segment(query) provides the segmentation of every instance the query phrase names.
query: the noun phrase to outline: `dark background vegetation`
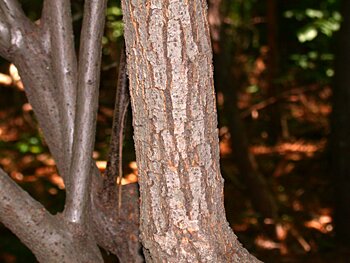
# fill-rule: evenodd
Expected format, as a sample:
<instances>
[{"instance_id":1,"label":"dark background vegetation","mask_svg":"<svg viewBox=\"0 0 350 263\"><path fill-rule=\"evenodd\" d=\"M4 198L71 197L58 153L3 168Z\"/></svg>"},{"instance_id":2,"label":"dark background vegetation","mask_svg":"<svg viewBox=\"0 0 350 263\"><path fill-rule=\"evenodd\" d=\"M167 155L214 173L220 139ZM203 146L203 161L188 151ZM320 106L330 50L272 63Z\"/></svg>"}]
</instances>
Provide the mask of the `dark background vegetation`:
<instances>
[{"instance_id":1,"label":"dark background vegetation","mask_svg":"<svg viewBox=\"0 0 350 263\"><path fill-rule=\"evenodd\" d=\"M347 262L350 255L349 246L335 234L349 231L340 223L337 228L334 218L337 193L334 182L337 178L332 175L331 157L335 155L330 149L329 139L332 131L331 118L335 68L336 37L343 19L339 0L210 0L211 23L219 120L220 146L222 161L222 173L225 179L225 198L228 220L241 241L249 251L265 262ZM64 185L59 177L26 98L20 82L10 68L10 62L0 60L0 88L0 164L22 187L54 213L62 210L64 198ZM100 100L95 157L102 170L106 160L114 105L117 66L122 40L122 29L120 3L115 0L109 2L104 40ZM36 262L34 257L9 230L0 225L0 262ZM131 119L129 114L124 150L125 183L136 180L135 159L132 138ZM40 16L41 0L22 0L24 10L35 22ZM79 30L81 22L82 1L73 1L74 27ZM260 198L253 198L257 196L268 196L269 203ZM264 183L253 184L259 177ZM344 108L340 114L350 115Z\"/></svg>"}]
</instances>

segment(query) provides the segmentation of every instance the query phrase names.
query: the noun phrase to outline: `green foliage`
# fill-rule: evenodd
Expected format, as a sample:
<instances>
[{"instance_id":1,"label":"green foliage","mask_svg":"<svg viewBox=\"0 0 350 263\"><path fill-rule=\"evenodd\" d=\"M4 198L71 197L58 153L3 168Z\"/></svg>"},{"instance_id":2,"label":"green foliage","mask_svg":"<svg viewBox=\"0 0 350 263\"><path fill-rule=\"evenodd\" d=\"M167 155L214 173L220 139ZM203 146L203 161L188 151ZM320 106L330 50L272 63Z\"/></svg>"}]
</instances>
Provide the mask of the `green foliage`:
<instances>
[{"instance_id":1,"label":"green foliage","mask_svg":"<svg viewBox=\"0 0 350 263\"><path fill-rule=\"evenodd\" d=\"M330 12L326 10L321 10L308 8L304 10L287 10L284 14L285 18L294 19L298 21L307 21L306 25L305 25L297 30L297 36L298 40L302 43L307 41L311 41L317 37L320 32L328 37L333 36L334 32L338 31L340 27L341 19L341 14L337 11Z\"/></svg>"},{"instance_id":2,"label":"green foliage","mask_svg":"<svg viewBox=\"0 0 350 263\"><path fill-rule=\"evenodd\" d=\"M232 37L230 40L233 42L228 45L233 45L236 49L243 50L250 50L254 49L259 48L260 44L260 35L257 27L254 25L252 15L254 11L259 3L259 1L255 0L251 0L247 1L243 0L238 0L236 1L227 1L225 9L227 9L227 16L229 19L228 23L230 24L230 33Z\"/></svg>"},{"instance_id":3,"label":"green foliage","mask_svg":"<svg viewBox=\"0 0 350 263\"><path fill-rule=\"evenodd\" d=\"M23 137L20 141L17 142L15 146L17 150L23 154L26 153L39 154L43 152L44 148L39 137L33 136L28 138L27 137Z\"/></svg>"},{"instance_id":4,"label":"green foliage","mask_svg":"<svg viewBox=\"0 0 350 263\"><path fill-rule=\"evenodd\" d=\"M103 39L105 45L106 44L110 41L114 42L120 37L123 35L122 11L120 6L119 6L117 2L113 1L111 1L110 5L107 9L106 23L106 27L107 35L105 35L104 40Z\"/></svg>"},{"instance_id":5,"label":"green foliage","mask_svg":"<svg viewBox=\"0 0 350 263\"><path fill-rule=\"evenodd\" d=\"M112 56L113 52L115 56L115 50L116 48L115 43L119 41L123 35L123 31L122 12L120 5L120 1L113 1L109 1L109 4L107 8L106 15L106 20L105 31L104 35L102 39L103 49L103 54L108 57L115 61L116 58ZM113 62L109 62L108 64L112 63Z\"/></svg>"},{"instance_id":6,"label":"green foliage","mask_svg":"<svg viewBox=\"0 0 350 263\"><path fill-rule=\"evenodd\" d=\"M259 87L256 85L251 85L246 88L246 92L251 93L255 93L259 91Z\"/></svg>"},{"instance_id":7,"label":"green foliage","mask_svg":"<svg viewBox=\"0 0 350 263\"><path fill-rule=\"evenodd\" d=\"M290 22L294 30L294 38L298 41L294 46L294 51L290 50L289 58L292 63L290 67L297 67L296 73L299 79L301 77L307 81L330 82L334 72L333 66L334 60L333 50L331 48L332 42L335 34L340 28L340 24L342 20L339 10L339 1L335 0L325 0L321 1L306 1L304 5L300 4L295 8L288 8L282 13L287 25Z\"/></svg>"}]
</instances>

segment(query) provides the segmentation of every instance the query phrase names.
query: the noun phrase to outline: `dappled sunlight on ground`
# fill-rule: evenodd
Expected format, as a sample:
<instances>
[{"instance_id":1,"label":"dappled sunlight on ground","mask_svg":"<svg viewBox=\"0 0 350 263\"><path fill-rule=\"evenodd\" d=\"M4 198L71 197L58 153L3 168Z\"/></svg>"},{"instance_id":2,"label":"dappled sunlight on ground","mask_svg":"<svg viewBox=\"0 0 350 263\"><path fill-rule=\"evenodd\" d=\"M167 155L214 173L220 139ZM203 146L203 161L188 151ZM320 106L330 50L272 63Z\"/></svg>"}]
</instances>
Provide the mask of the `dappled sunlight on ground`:
<instances>
[{"instance_id":1,"label":"dappled sunlight on ground","mask_svg":"<svg viewBox=\"0 0 350 263\"><path fill-rule=\"evenodd\" d=\"M133 161L128 164L128 169L126 169L131 171L131 172L123 174L122 183L122 185L126 185L131 183L135 183L138 182L138 177L137 166L136 161ZM107 161L103 161L99 160L100 161L96 161L96 164L101 173L104 173L106 169L107 163ZM119 178L116 178L116 183L119 184Z\"/></svg>"},{"instance_id":2,"label":"dappled sunlight on ground","mask_svg":"<svg viewBox=\"0 0 350 263\"><path fill-rule=\"evenodd\" d=\"M255 156L260 170L267 180L270 188L277 201L280 211L278 220L267 219L263 220L253 209L244 185L237 176L238 172L235 157L235 150L231 145L231 139L228 127L224 126L219 128L223 175L230 174L230 178L225 178L225 197L228 220L242 243L266 262L318 262L323 263L328 261L303 261L310 255L317 255L334 248L333 229L332 190L325 159L325 152L327 143L326 136L329 130L328 116L331 109L327 101L331 93L329 87L298 87L292 92L286 92L275 98L268 99L259 104L252 105L252 95L240 96L245 100L239 102L243 116L247 121L247 133L253 140L249 150ZM20 97L18 105L12 104L5 108L0 108L0 166L17 182L54 213L62 211L64 199L64 182L57 172L54 161L48 151L47 146L36 126L36 122L30 104ZM112 105L101 105L99 110L96 146L93 156L100 171L104 173L107 163L108 147L113 111ZM266 119L265 108L282 99L288 104L286 132L288 136L281 139L275 144L267 143L269 136L265 126ZM130 140L125 146L122 185L134 183L138 180L137 167ZM11 262L12 253L2 252L0 247L0 258ZM110 91L102 90L102 97L113 98ZM12 82L21 83L12 75L8 75ZM223 103L224 97L219 94L219 106ZM11 234L0 228L0 238L2 231L9 236ZM15 91L23 95L19 85ZM314 96L302 92L315 92ZM17 103L16 94L12 99ZM131 127L127 132L131 135Z\"/></svg>"},{"instance_id":3,"label":"dappled sunlight on ground","mask_svg":"<svg viewBox=\"0 0 350 263\"><path fill-rule=\"evenodd\" d=\"M300 140L292 142L281 142L276 145L272 146L261 145L257 146L252 146L251 149L252 153L256 155L267 154L278 154L282 155L291 154L295 155L291 155L291 159L300 160L304 155L308 157L312 157L316 152L323 150L327 142L324 138L323 140L316 142L308 142L304 140Z\"/></svg>"}]
</instances>

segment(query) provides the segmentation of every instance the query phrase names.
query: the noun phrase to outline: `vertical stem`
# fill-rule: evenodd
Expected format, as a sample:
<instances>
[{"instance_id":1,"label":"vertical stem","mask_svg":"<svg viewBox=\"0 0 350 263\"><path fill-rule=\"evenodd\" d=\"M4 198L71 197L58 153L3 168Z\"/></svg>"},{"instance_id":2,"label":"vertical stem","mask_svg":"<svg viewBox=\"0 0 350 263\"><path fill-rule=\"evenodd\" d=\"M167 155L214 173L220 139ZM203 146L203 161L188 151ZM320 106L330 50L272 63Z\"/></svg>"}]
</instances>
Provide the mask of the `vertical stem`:
<instances>
[{"instance_id":1,"label":"vertical stem","mask_svg":"<svg viewBox=\"0 0 350 263\"><path fill-rule=\"evenodd\" d=\"M65 161L65 166L63 170L65 177L68 173L72 156L72 151L74 128L75 111L77 91L77 64L74 44L74 40L72 24L72 19L70 5L70 0L46 0L44 5L43 14L43 19L50 31L50 37L52 65L56 84L58 89L59 111L61 121L62 139L65 143L62 147L62 149ZM66 188L69 188L70 182L69 178L65 178Z\"/></svg>"},{"instance_id":2,"label":"vertical stem","mask_svg":"<svg viewBox=\"0 0 350 263\"><path fill-rule=\"evenodd\" d=\"M71 185L71 190L67 192L65 215L68 220L76 223L83 224L86 218L86 214L89 204L89 197L91 181L91 166L92 154L94 146L98 100L98 93L100 77L101 51L101 47L105 18L106 0L85 0L83 24L80 45L79 60L78 83L75 128L74 135L72 164L70 169Z\"/></svg>"},{"instance_id":3,"label":"vertical stem","mask_svg":"<svg viewBox=\"0 0 350 263\"><path fill-rule=\"evenodd\" d=\"M119 180L119 188L120 188L121 184L122 174L122 157L124 130L126 115L130 99L127 76L126 61L125 46L123 45L121 52L119 66L117 88L115 105L113 117L113 121L108 162L106 172L107 177L104 183L104 188L106 191L106 196L109 200L114 192L116 184L116 176ZM119 197L118 202L121 203L121 197ZM121 193L121 188L119 190L119 196Z\"/></svg>"}]
</instances>

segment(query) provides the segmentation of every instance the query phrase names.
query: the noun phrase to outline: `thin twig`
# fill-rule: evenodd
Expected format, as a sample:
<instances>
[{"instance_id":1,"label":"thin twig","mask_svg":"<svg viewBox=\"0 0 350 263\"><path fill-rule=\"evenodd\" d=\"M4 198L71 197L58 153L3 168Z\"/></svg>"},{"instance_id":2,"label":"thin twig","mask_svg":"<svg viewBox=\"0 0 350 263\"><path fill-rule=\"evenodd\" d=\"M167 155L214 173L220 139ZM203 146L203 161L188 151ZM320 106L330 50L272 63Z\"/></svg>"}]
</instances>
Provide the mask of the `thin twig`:
<instances>
[{"instance_id":1,"label":"thin twig","mask_svg":"<svg viewBox=\"0 0 350 263\"><path fill-rule=\"evenodd\" d=\"M125 124L128 107L130 100L130 94L129 96L126 62L125 47L123 46L120 57L118 77L115 105L113 117L112 131L110 145L110 151L109 153L106 171L106 177L104 185L104 188L107 192L107 199L110 199L114 191L115 187L116 177L118 184L118 215L121 208L122 200L122 188L121 190L123 173L122 170L122 161L123 143Z\"/></svg>"}]
</instances>

